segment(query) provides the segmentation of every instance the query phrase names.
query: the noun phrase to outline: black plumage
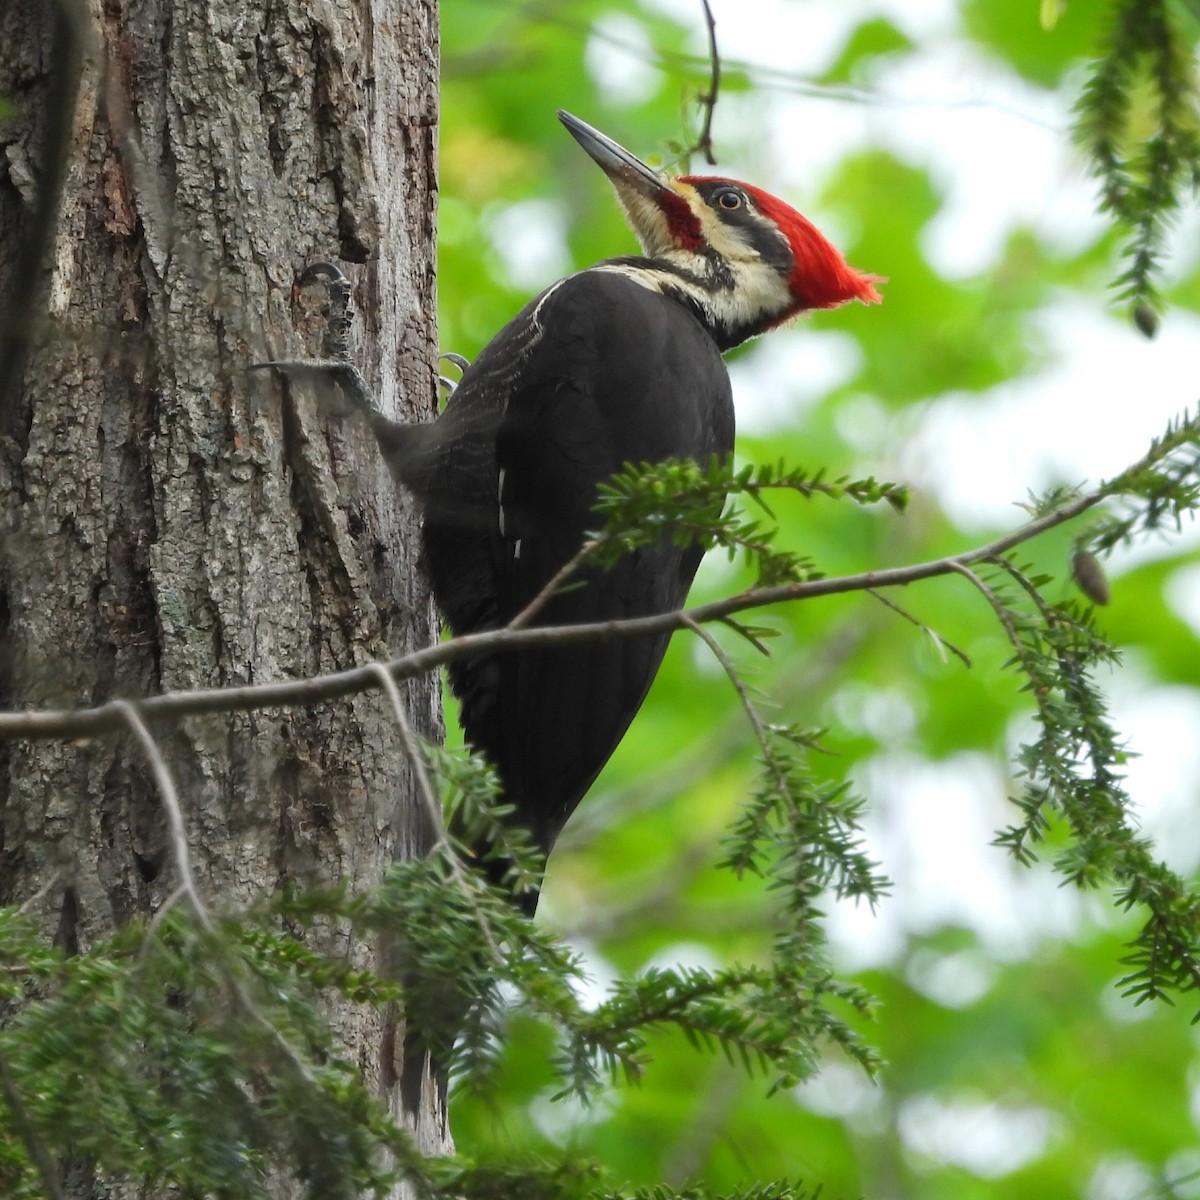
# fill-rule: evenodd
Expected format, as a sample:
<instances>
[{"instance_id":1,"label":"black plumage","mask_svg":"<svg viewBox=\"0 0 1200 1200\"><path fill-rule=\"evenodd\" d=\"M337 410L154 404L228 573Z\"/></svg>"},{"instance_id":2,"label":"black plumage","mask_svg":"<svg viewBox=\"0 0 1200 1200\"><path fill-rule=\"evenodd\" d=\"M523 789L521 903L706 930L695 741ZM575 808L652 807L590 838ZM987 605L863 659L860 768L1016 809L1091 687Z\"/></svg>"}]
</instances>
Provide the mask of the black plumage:
<instances>
[{"instance_id":1,"label":"black plumage","mask_svg":"<svg viewBox=\"0 0 1200 1200\"><path fill-rule=\"evenodd\" d=\"M803 310L879 300L874 277L855 271L803 216L782 201L749 185L712 177L664 177L584 122L560 111L559 119L610 179L645 255L612 259L556 283L527 305L481 352L434 423L406 426L390 421L372 405L362 376L349 364L344 335L349 284L333 264L315 264L303 278L325 280L342 299L334 362L262 364L289 371L331 371L366 414L394 474L422 502L425 562L439 607L456 635L501 628L529 604L596 528L596 488L629 464L725 458L733 448L734 422L730 383L720 354ZM493 764L518 821L547 856L563 826L612 753L645 698L669 641L665 635L493 653L456 662L449 672L467 740ZM537 614L538 625L615 621L672 611L683 605L703 548L664 537L604 569L588 565Z\"/></svg>"},{"instance_id":2,"label":"black plumage","mask_svg":"<svg viewBox=\"0 0 1200 1200\"><path fill-rule=\"evenodd\" d=\"M423 502L425 558L439 606L455 634L501 627L528 604L598 525L593 509L598 486L628 464L688 458L703 462L732 451L735 422L728 376L714 341L690 308L603 265L562 280L525 307L468 368L441 416L392 459L400 476ZM545 854L615 748L644 699L667 647L665 635L501 653L458 661L449 672L467 741L495 765L508 801ZM553 597L534 621L542 625L618 620L670 611L682 606L703 550L664 539L632 552L608 569L584 568L576 585Z\"/></svg>"}]
</instances>

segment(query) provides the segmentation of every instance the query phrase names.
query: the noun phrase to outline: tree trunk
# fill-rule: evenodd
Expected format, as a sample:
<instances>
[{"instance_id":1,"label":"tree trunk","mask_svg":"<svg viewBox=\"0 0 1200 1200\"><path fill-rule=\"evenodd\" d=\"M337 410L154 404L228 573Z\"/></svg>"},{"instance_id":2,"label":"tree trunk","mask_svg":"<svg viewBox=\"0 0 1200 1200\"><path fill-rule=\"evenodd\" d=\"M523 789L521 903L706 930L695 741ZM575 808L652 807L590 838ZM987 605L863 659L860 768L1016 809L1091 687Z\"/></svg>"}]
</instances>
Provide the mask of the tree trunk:
<instances>
[{"instance_id":1,"label":"tree trunk","mask_svg":"<svg viewBox=\"0 0 1200 1200\"><path fill-rule=\"evenodd\" d=\"M0 7L0 93L17 111L0 129L0 572L0 704L7 708L89 706L109 699L316 675L427 645L438 631L417 563L414 508L392 485L364 423L324 418L306 396L247 364L321 350L298 336L294 279L308 261L336 258L353 280L360 313L353 348L388 413L427 419L436 403L434 239L437 53L436 0L365 0L353 5L294 0L258 6L231 0L12 0ZM420 853L425 837L386 701L373 694L313 707L188 721L154 730L180 791L198 889L214 908L239 904L292 880L371 886L394 857ZM128 737L0 746L0 904L29 901L65 949L84 949L119 923L154 914L178 886L161 803L148 766ZM345 1009L332 1015L349 1051L428 1151L449 1144L434 1088L426 1077L420 1097L400 1098L402 1036L374 1011ZM404 691L415 730L433 736L441 730L437 680L427 677ZM63 167L56 215L36 244L56 161ZM361 943L352 953L370 963L375 948Z\"/></svg>"}]
</instances>

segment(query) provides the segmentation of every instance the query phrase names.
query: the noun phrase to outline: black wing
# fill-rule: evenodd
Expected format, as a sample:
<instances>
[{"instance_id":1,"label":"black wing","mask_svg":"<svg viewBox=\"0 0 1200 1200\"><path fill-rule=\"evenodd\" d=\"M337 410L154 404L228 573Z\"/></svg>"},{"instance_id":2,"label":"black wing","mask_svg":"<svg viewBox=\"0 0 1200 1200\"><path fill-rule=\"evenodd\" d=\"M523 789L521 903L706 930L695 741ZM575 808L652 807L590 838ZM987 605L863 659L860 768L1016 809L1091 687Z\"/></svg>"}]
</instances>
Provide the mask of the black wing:
<instances>
[{"instance_id":1,"label":"black wing","mask_svg":"<svg viewBox=\"0 0 1200 1200\"><path fill-rule=\"evenodd\" d=\"M602 267L568 278L531 303L493 340L467 372L436 426L436 476L426 483L424 536L427 560L439 603L456 634L500 626L521 610L576 551L596 521L591 511L597 486L629 463L729 455L733 441L733 412L728 377L719 352L704 328L682 304ZM669 634L649 637L498 654L453 665L450 683L460 699L465 737L497 768L508 801L547 854L570 814L607 761L642 703L665 652ZM698 545L678 546L668 539L631 553L608 571L586 571L575 587L555 597L535 620L540 625L619 620L668 611L682 606L703 550Z\"/></svg>"}]
</instances>

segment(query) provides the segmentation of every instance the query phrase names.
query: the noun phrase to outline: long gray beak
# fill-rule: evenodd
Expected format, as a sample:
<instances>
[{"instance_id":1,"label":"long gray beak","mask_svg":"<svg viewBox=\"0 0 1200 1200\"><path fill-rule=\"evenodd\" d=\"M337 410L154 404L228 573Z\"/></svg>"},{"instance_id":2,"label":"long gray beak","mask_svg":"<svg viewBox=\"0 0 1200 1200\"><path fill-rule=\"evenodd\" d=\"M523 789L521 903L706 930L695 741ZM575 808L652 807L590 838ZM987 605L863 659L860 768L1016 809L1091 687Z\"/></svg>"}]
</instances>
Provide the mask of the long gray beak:
<instances>
[{"instance_id":1,"label":"long gray beak","mask_svg":"<svg viewBox=\"0 0 1200 1200\"><path fill-rule=\"evenodd\" d=\"M558 110L557 117L579 144L615 184L624 183L648 198L655 199L671 189L661 176L613 140L565 110Z\"/></svg>"}]
</instances>

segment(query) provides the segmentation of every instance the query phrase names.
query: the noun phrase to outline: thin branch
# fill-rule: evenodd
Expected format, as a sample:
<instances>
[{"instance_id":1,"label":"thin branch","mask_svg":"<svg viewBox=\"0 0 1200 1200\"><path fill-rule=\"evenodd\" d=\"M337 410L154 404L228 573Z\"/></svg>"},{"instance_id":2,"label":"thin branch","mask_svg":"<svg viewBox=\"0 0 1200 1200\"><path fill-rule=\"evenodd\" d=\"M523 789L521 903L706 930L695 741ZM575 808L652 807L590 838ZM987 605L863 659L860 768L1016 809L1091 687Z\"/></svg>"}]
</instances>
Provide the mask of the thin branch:
<instances>
[{"instance_id":1,"label":"thin branch","mask_svg":"<svg viewBox=\"0 0 1200 1200\"><path fill-rule=\"evenodd\" d=\"M20 905L17 913L24 915L31 911L51 890L62 874L61 869L56 869L41 888Z\"/></svg>"},{"instance_id":2,"label":"thin branch","mask_svg":"<svg viewBox=\"0 0 1200 1200\"><path fill-rule=\"evenodd\" d=\"M180 885L164 907L169 908L180 894L186 898L199 924L206 933L216 938L217 930L196 887L179 798L170 772L158 746L136 707L128 701L114 701L112 706L132 733L150 764L168 819L168 824ZM221 973L234 999L246 1014L267 1030L276 1044L301 1078L310 1085L315 1085L316 1079L311 1067L283 1033L260 1009L242 980L232 967L225 966Z\"/></svg>"},{"instance_id":3,"label":"thin branch","mask_svg":"<svg viewBox=\"0 0 1200 1200\"><path fill-rule=\"evenodd\" d=\"M813 99L892 109L926 107L946 111L979 109L995 111L1064 137L1069 131L1065 124L1047 121L1034 114L981 93L950 96L928 95L905 95L845 84L830 84L813 81L788 68L775 68L745 59L733 59L725 56L724 68L748 79L756 89L803 96ZM602 25L564 15L561 7L552 10L545 6L524 6L534 20L554 24L616 47L633 58L665 72L695 72L708 64L702 54L662 50L623 37ZM444 73L453 73L455 60L447 59L443 67Z\"/></svg>"},{"instance_id":4,"label":"thin branch","mask_svg":"<svg viewBox=\"0 0 1200 1200\"><path fill-rule=\"evenodd\" d=\"M602 538L588 538L580 548L551 578L529 603L508 622L504 628L509 631L522 629L526 626L602 543Z\"/></svg>"},{"instance_id":5,"label":"thin branch","mask_svg":"<svg viewBox=\"0 0 1200 1200\"><path fill-rule=\"evenodd\" d=\"M972 666L971 659L964 651L944 638L933 629L903 607L875 589L867 589L868 594L892 611L915 626L930 638L942 653L941 658L945 661L945 651L952 652L969 670Z\"/></svg>"},{"instance_id":6,"label":"thin branch","mask_svg":"<svg viewBox=\"0 0 1200 1200\"><path fill-rule=\"evenodd\" d=\"M469 902L476 916L481 933L496 962L503 963L504 959L489 923L472 899L477 893L462 868L456 852L449 841L434 788L408 719L397 684L385 663L375 662L368 665L368 669L389 699L400 736L402 751L414 774L418 793L434 831L435 847L443 850L453 879Z\"/></svg>"},{"instance_id":7,"label":"thin branch","mask_svg":"<svg viewBox=\"0 0 1200 1200\"><path fill-rule=\"evenodd\" d=\"M735 595L687 609L634 619L563 626L495 630L460 636L391 661L385 667L395 681L418 676L464 658L495 651L640 637L724 619L733 614L774 604L907 584L960 572L960 567L999 555L1087 511L1109 495L1102 488L1071 501L992 542L958 555L896 568L749 589ZM359 667L308 679L235 688L176 691L138 701L137 711L144 720L176 719L190 715L225 713L309 705L377 688L379 679L371 667ZM113 701L91 708L0 713L0 741L42 738L84 738L109 733L128 724L123 712L127 701Z\"/></svg>"},{"instance_id":8,"label":"thin branch","mask_svg":"<svg viewBox=\"0 0 1200 1200\"><path fill-rule=\"evenodd\" d=\"M1037 609L1048 626L1052 626L1058 623L1045 599L1024 573L1006 556L995 556L991 561L995 567L1005 572L1026 594Z\"/></svg>"},{"instance_id":9,"label":"thin branch","mask_svg":"<svg viewBox=\"0 0 1200 1200\"><path fill-rule=\"evenodd\" d=\"M126 726L130 729L151 767L168 821L168 828L181 889L200 924L209 933L215 932L209 913L197 890L192 870L189 846L177 792L167 764L156 742L135 706L128 701L118 700L113 706Z\"/></svg>"},{"instance_id":10,"label":"thin branch","mask_svg":"<svg viewBox=\"0 0 1200 1200\"><path fill-rule=\"evenodd\" d=\"M146 926L146 934L139 954L144 956L158 931L173 908L186 895L183 886L178 886L171 892L160 906Z\"/></svg>"},{"instance_id":11,"label":"thin branch","mask_svg":"<svg viewBox=\"0 0 1200 1200\"><path fill-rule=\"evenodd\" d=\"M385 665L379 662L371 662L367 667L391 703L394 718L400 735L402 751L412 770L416 781L418 794L433 832L435 846L448 848L448 840L440 806L423 757L418 749L397 684Z\"/></svg>"},{"instance_id":12,"label":"thin branch","mask_svg":"<svg viewBox=\"0 0 1200 1200\"><path fill-rule=\"evenodd\" d=\"M710 80L708 92L701 94L698 98L704 110L704 119L700 135L694 150L703 152L708 165L716 165L717 161L713 150L711 131L721 80L721 63L716 40L715 19L709 0L701 0L704 12L709 42Z\"/></svg>"},{"instance_id":13,"label":"thin branch","mask_svg":"<svg viewBox=\"0 0 1200 1200\"><path fill-rule=\"evenodd\" d=\"M954 570L968 579L987 601L1004 628L1011 644L1023 662L1026 658L1025 650L1009 611L992 589L984 582L982 578L963 563L955 563Z\"/></svg>"},{"instance_id":14,"label":"thin branch","mask_svg":"<svg viewBox=\"0 0 1200 1200\"><path fill-rule=\"evenodd\" d=\"M782 798L785 802L788 798L784 778L784 773L777 763L770 740L769 731L756 708L745 683L732 660L726 653L712 633L693 620L687 618L684 625L704 641L724 671L737 694L761 748L765 765L770 769Z\"/></svg>"},{"instance_id":15,"label":"thin branch","mask_svg":"<svg viewBox=\"0 0 1200 1200\"><path fill-rule=\"evenodd\" d=\"M679 794L698 780L706 779L741 752L747 743L746 722L741 711L731 712L701 746L689 745L685 750L656 765L652 772L625 786L605 790L605 803L580 807L555 845L558 850L587 844L606 829L636 813L652 810L669 798ZM801 702L810 704L864 642L869 626L863 614L856 614L823 639L797 670L779 683L771 698L777 709L790 709Z\"/></svg>"}]
</instances>

